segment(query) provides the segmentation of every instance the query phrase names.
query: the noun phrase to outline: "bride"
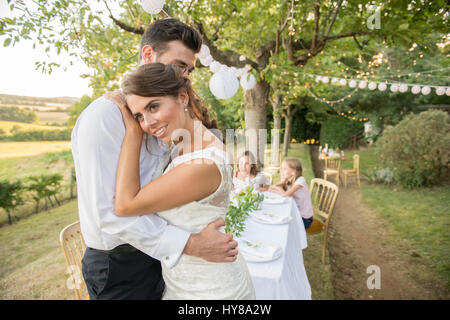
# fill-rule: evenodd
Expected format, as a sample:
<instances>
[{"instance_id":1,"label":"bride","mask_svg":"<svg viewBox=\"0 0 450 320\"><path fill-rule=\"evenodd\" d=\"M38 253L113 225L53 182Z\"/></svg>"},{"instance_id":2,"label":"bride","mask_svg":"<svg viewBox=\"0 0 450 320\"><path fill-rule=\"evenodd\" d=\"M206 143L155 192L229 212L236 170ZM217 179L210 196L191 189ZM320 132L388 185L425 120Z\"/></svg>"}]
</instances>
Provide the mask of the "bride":
<instances>
[{"instance_id":1,"label":"bride","mask_svg":"<svg viewBox=\"0 0 450 320\"><path fill-rule=\"evenodd\" d=\"M214 135L209 129L217 128L215 120L210 121L207 110L200 102L193 90L189 79L184 78L181 69L175 66L158 63L144 64L123 80L123 95L119 92L107 93L106 97L117 104L122 114L126 129L125 137L122 145L116 178L115 211L119 216L136 216L149 213L156 213L173 225L197 234L209 223L220 217L224 219L228 208L232 179L231 167L223 142ZM226 263L213 263L196 257L183 254L176 266L170 269L162 265L162 273L166 286L162 299L255 299L254 288L244 258L239 254ZM139 171L139 154L144 131L167 143L175 143L178 152L165 169L163 175L144 186L140 186Z\"/></svg>"}]
</instances>

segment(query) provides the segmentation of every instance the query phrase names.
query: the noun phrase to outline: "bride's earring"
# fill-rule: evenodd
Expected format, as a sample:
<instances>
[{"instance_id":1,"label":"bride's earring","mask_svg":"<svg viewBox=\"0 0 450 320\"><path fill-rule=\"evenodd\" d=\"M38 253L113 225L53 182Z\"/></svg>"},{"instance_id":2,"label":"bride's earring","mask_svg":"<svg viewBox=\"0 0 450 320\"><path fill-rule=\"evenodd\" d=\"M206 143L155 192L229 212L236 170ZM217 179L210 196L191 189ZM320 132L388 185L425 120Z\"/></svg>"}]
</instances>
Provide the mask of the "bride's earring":
<instances>
[{"instance_id":1,"label":"bride's earring","mask_svg":"<svg viewBox=\"0 0 450 320\"><path fill-rule=\"evenodd\" d=\"M184 107L184 111L187 112L188 111L187 106L187 104L185 104Z\"/></svg>"}]
</instances>

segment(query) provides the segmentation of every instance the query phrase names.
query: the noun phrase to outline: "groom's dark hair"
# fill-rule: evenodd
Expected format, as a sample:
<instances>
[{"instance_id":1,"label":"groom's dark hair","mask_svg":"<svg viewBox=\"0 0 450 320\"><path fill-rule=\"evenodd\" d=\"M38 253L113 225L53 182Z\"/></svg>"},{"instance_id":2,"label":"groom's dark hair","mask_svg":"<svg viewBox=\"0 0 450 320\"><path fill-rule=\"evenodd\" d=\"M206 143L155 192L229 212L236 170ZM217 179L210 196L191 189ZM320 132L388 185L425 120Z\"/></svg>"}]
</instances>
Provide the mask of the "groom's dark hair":
<instances>
[{"instance_id":1,"label":"groom's dark hair","mask_svg":"<svg viewBox=\"0 0 450 320\"><path fill-rule=\"evenodd\" d=\"M166 18L164 19L160 19L149 25L145 31L140 42L139 61L140 62L142 58L142 48L147 45L150 45L157 54L162 54L167 48L167 43L171 41L178 40L182 42L187 48L191 49L194 53L198 53L200 51L202 43L202 39L199 33L191 27L176 19L172 18Z\"/></svg>"}]
</instances>

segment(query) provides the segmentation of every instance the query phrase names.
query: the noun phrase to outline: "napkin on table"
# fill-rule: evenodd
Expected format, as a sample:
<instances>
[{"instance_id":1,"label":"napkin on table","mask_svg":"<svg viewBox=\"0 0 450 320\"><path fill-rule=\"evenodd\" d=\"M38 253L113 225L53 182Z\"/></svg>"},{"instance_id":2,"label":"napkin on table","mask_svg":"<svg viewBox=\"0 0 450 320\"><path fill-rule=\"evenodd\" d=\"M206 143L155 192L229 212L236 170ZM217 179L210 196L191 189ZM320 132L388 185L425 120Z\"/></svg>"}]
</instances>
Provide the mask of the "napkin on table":
<instances>
[{"instance_id":1,"label":"napkin on table","mask_svg":"<svg viewBox=\"0 0 450 320\"><path fill-rule=\"evenodd\" d=\"M244 238L238 238L237 240L239 245L238 248L244 255L247 254L255 257L264 259L271 260L278 256L282 253L282 249L279 247L258 242L248 240Z\"/></svg>"},{"instance_id":2,"label":"napkin on table","mask_svg":"<svg viewBox=\"0 0 450 320\"><path fill-rule=\"evenodd\" d=\"M282 223L290 221L290 215L281 215L274 213L273 213L266 211L254 211L251 215L255 217L260 220L264 221L268 223Z\"/></svg>"}]
</instances>

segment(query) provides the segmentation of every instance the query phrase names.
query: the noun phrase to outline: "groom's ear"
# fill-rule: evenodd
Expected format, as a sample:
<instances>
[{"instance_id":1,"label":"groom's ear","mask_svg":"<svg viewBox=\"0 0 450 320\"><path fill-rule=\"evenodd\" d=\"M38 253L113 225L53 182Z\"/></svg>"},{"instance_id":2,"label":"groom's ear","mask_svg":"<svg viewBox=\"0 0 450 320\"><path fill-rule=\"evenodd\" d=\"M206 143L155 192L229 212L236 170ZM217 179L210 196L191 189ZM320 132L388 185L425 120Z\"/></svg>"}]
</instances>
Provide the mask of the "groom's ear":
<instances>
[{"instance_id":1,"label":"groom's ear","mask_svg":"<svg viewBox=\"0 0 450 320\"><path fill-rule=\"evenodd\" d=\"M153 62L153 60L156 56L156 53L153 48L149 45L146 45L142 47L141 52L142 60L142 64L147 64Z\"/></svg>"}]
</instances>

